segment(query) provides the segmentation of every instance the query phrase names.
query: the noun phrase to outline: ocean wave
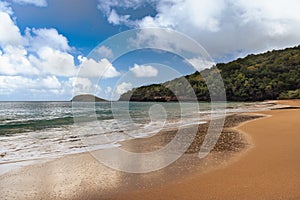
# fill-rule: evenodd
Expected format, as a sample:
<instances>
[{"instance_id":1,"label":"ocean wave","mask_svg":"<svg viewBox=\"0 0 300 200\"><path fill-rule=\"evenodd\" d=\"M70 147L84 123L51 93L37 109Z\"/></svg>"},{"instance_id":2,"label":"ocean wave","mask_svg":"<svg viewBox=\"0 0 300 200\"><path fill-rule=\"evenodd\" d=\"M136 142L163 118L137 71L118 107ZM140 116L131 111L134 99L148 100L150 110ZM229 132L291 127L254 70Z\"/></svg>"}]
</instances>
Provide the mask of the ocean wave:
<instances>
[{"instance_id":1,"label":"ocean wave","mask_svg":"<svg viewBox=\"0 0 300 200\"><path fill-rule=\"evenodd\" d=\"M73 117L65 117L63 118L44 119L26 120L17 120L13 121L9 120L4 121L7 123L0 124L0 135L7 135L7 136L18 133L28 132L51 128L59 127L63 125L69 125L74 123L74 121Z\"/></svg>"}]
</instances>

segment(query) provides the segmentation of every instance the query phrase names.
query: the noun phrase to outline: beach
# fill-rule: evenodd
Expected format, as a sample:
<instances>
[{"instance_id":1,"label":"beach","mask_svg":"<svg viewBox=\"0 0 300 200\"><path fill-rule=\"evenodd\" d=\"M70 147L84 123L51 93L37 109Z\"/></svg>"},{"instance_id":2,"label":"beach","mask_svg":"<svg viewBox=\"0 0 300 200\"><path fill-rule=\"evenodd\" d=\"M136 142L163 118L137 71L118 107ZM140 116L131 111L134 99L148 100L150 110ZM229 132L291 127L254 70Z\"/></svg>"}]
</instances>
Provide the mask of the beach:
<instances>
[{"instance_id":1,"label":"beach","mask_svg":"<svg viewBox=\"0 0 300 200\"><path fill-rule=\"evenodd\" d=\"M88 153L82 153L70 155L37 164L26 166L0 176L0 193L2 199L300 199L300 173L300 129L298 125L300 113L300 109L280 109L253 113L231 115L219 140L212 153L204 159L198 159L199 144L204 140L200 130L194 142L188 150L179 160L167 167L157 171L146 174L131 174L113 170L103 165ZM143 139L137 139L123 143L122 147L129 150L138 151L150 151L160 147L170 140L174 136L174 131L159 133L159 134L151 138ZM276 102L280 104L295 106L300 106L300 100Z\"/></svg>"},{"instance_id":2,"label":"beach","mask_svg":"<svg viewBox=\"0 0 300 200\"><path fill-rule=\"evenodd\" d=\"M219 0L198 1L190 0L0 0L0 200L300 200L300 0L273 1Z\"/></svg>"},{"instance_id":3,"label":"beach","mask_svg":"<svg viewBox=\"0 0 300 200\"><path fill-rule=\"evenodd\" d=\"M300 159L299 155L300 151L300 129L299 125L300 115L300 109L274 110L259 113L267 116L261 119L248 122L240 125L238 129L251 137L253 145L250 150L235 161L222 168L209 172L211 173L194 174L181 180L176 183L167 184L159 188L149 190L137 191L132 192L118 196L114 199L211 199L277 199L300 199ZM277 103L294 106L300 106L300 100L292 101L280 101Z\"/></svg>"}]
</instances>

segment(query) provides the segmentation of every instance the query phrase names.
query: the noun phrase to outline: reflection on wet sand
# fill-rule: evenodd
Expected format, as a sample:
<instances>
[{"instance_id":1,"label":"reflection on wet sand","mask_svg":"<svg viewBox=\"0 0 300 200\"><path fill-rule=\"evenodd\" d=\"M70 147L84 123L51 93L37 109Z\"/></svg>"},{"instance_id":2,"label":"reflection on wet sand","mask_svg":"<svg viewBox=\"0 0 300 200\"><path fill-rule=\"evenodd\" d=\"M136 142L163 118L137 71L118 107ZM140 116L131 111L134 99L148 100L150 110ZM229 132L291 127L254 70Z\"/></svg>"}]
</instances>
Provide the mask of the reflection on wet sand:
<instances>
[{"instance_id":1,"label":"reflection on wet sand","mask_svg":"<svg viewBox=\"0 0 300 200\"><path fill-rule=\"evenodd\" d=\"M45 163L24 167L17 171L5 174L0 177L0 191L2 199L40 199L46 197L51 197L51 199L110 199L120 194L145 188L149 188L156 187L170 181L180 182L180 177L185 176L197 172L203 172L210 170L214 167L219 167L227 161L226 156L230 157L230 154L235 153L246 145L241 134L233 130L225 128L215 148L211 154L204 159L198 159L198 147L203 141L203 134L207 128L205 124L200 127L195 139L184 155L174 163L164 168L150 173L140 174L128 173L114 170L104 165L89 153L83 153L74 155L70 155ZM159 133L153 137L133 140L122 143L122 149L133 152L147 152L159 149L174 138L175 129ZM234 115L226 119L225 127L231 127L237 123L254 118L253 116L239 115ZM128 165L144 167L150 164L141 160L138 162L123 162ZM165 162L166 157L156 157L156 161ZM185 131L188 137L189 131Z\"/></svg>"}]
</instances>

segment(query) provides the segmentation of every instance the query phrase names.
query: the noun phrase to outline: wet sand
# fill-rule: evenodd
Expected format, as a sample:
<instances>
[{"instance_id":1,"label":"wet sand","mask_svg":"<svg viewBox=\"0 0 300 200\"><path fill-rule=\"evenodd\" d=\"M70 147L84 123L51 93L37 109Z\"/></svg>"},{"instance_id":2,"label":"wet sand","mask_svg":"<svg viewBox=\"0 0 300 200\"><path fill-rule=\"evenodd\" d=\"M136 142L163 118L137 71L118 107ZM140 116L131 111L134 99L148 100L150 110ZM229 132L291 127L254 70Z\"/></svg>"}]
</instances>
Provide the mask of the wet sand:
<instances>
[{"instance_id":1,"label":"wet sand","mask_svg":"<svg viewBox=\"0 0 300 200\"><path fill-rule=\"evenodd\" d=\"M69 155L49 162L37 164L25 167L0 176L0 195L1 199L111 199L116 197L116 195L126 194L132 191L153 188L171 183L180 181L185 177L195 173L204 173L227 164L229 159L249 148L248 140L240 133L232 128L240 123L258 117L238 114L234 114L226 118L224 129L216 145L211 154L201 161L198 157L199 146L201 146L208 128L207 124L203 124L199 126L191 126L183 129L188 136L192 130L198 130L196 137L186 153L179 160L167 167L160 170L145 174L132 174L113 170L103 165L88 153L84 153L73 155ZM122 148L126 149L133 152L149 152L160 148L170 141L177 133L177 129L172 130L163 131L150 138L136 139L122 143Z\"/></svg>"},{"instance_id":2,"label":"wet sand","mask_svg":"<svg viewBox=\"0 0 300 200\"><path fill-rule=\"evenodd\" d=\"M286 110L277 110L261 112L260 114L268 115L268 117L242 124L237 128L249 135L252 139L254 146L249 150L235 162L233 162L225 167L214 170L207 173L195 173L182 179L182 180L175 183L169 183L157 188L139 191L134 191L114 197L117 199L206 199L242 199L249 200L256 199L277 200L281 199L288 200L293 200L300 199L300 128L299 124L300 120L300 109L288 109ZM293 101L280 101L277 103L287 105L300 106L300 100Z\"/></svg>"},{"instance_id":3,"label":"wet sand","mask_svg":"<svg viewBox=\"0 0 300 200\"><path fill-rule=\"evenodd\" d=\"M271 116L244 123L243 122L256 118L256 115L234 115L227 119L224 130L216 146L211 154L204 159L200 160L197 153L200 145L203 140L203 134L205 127L200 128L196 138L186 154L170 166L148 174L130 174L113 170L100 163L88 153L71 155L48 162L25 167L15 171L0 176L0 199L300 199L300 131L298 126L300 113L300 109L290 109L288 110L277 110L261 112L260 115L269 115ZM174 131L170 130L147 139L139 139L124 143L123 148L135 151L150 151L160 147L174 137ZM300 105L300 101L292 101L295 106ZM238 125L239 132L231 127ZM280 102L287 105L290 101Z\"/></svg>"}]
</instances>

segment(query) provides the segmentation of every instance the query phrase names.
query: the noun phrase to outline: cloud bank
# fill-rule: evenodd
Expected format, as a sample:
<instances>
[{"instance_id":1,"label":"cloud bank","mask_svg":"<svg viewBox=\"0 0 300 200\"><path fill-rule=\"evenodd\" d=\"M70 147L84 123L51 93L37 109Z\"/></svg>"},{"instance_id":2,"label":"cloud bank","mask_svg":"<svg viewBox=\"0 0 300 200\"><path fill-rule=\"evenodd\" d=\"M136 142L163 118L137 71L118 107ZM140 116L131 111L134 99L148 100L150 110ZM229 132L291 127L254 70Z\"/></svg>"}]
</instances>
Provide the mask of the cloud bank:
<instances>
[{"instance_id":1,"label":"cloud bank","mask_svg":"<svg viewBox=\"0 0 300 200\"><path fill-rule=\"evenodd\" d=\"M43 28L39 29L31 28L26 28L23 35L16 23L13 11L8 3L0 2L0 87L1 95L7 95L15 93L28 93L30 98L36 94L42 94L47 92L50 94L58 94L63 97L71 95L73 87L77 91L76 86L84 88L93 93L98 86L92 83L88 78L94 78L96 74L101 74L103 78L112 78L120 75L116 68L106 59L104 58L99 61L95 61L91 59L87 59L82 56L74 57L72 53L76 52L75 48L70 46L67 38L61 34L54 28ZM21 0L15 2L22 3L34 4L37 6L46 6L46 1ZM105 56L112 56L112 52L108 49L103 47L97 50ZM81 77L76 81L77 72L81 67L84 72L85 77Z\"/></svg>"},{"instance_id":2,"label":"cloud bank","mask_svg":"<svg viewBox=\"0 0 300 200\"><path fill-rule=\"evenodd\" d=\"M113 24L122 24L131 27L143 28L144 27L157 27L170 28L182 32L195 39L211 54L213 58L220 60L226 60L245 55L249 53L254 53L272 49L285 48L283 47L298 45L300 42L300 14L299 10L300 6L300 1L294 0L288 0L284 1L280 0L268 1L254 0L250 1L246 0L201 0L197 1L191 0L144 0L140 1L132 0L117 1L113 0L99 0L99 4L98 8L109 18L114 18L108 21ZM157 13L153 16L145 16L141 18L135 18L129 13L121 14L115 11L121 9L132 8L136 10L142 8L145 3L152 6Z\"/></svg>"}]
</instances>

